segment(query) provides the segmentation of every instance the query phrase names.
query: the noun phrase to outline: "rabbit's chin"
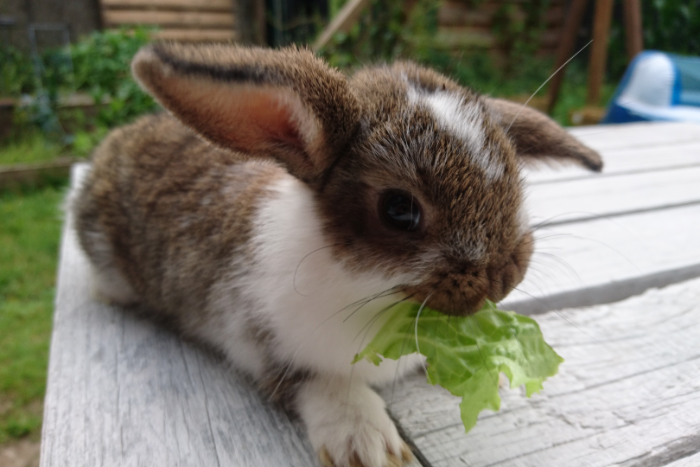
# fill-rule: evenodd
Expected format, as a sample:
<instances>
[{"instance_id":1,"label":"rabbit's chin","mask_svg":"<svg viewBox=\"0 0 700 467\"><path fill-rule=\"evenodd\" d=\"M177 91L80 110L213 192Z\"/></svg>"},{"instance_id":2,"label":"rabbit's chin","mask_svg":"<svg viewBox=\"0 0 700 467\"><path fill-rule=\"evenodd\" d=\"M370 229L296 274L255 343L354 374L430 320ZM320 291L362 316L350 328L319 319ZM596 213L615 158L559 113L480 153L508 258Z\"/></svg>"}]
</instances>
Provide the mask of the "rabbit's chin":
<instances>
[{"instance_id":1,"label":"rabbit's chin","mask_svg":"<svg viewBox=\"0 0 700 467\"><path fill-rule=\"evenodd\" d=\"M224 322L212 322L202 337L220 344L236 364L258 376L265 370L264 363L271 358L279 364L316 373L346 377L379 385L393 381L401 374L417 367L421 361L418 355L405 357L398 361L388 360L377 366L365 361L352 365L353 358L372 338L385 322L386 308L406 297L402 292L391 293L393 288L406 281L409 277L393 277L389 279L377 273L350 271L333 258L331 245L322 233L322 223L316 213L312 191L296 179L288 175L270 187L270 197L261 205L254 223L252 260L245 268L247 272L241 276L224 278L214 287L210 303L231 318ZM240 271L242 266L238 263L232 270ZM257 330L251 335L251 322ZM244 313L232 313L225 310L236 310Z\"/></svg>"}]
</instances>

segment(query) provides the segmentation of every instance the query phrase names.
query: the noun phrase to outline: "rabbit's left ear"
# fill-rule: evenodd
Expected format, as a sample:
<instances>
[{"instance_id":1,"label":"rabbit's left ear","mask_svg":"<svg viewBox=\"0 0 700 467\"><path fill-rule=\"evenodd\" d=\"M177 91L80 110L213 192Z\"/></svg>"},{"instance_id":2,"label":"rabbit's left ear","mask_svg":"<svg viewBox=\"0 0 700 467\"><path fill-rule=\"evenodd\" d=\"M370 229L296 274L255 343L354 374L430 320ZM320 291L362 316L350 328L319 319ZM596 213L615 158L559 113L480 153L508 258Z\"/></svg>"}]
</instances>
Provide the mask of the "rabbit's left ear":
<instances>
[{"instance_id":1,"label":"rabbit's left ear","mask_svg":"<svg viewBox=\"0 0 700 467\"><path fill-rule=\"evenodd\" d=\"M133 73L142 86L181 121L218 145L235 150L248 157L274 159L286 166L289 172L310 185L318 186L353 134L359 121L359 105L344 75L328 66L309 51L295 48L276 50L220 45L195 46L170 43L158 43L140 50L132 64Z\"/></svg>"},{"instance_id":2,"label":"rabbit's left ear","mask_svg":"<svg viewBox=\"0 0 700 467\"><path fill-rule=\"evenodd\" d=\"M507 132L507 136L514 142L518 156L534 160L547 159L563 162L576 162L593 171L600 172L603 166L602 158L597 152L584 145L568 133L560 126L546 115L529 107L502 99L486 98L485 102L496 122Z\"/></svg>"}]
</instances>

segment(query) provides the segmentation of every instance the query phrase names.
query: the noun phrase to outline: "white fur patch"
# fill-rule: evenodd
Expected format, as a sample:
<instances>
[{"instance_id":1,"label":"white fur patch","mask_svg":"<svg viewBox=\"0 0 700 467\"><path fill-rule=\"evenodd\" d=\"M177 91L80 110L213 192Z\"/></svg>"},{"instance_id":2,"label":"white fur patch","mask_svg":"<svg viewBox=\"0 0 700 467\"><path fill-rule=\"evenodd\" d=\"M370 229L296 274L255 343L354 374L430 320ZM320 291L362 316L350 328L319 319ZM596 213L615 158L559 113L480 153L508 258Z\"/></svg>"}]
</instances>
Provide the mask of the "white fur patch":
<instances>
[{"instance_id":1,"label":"white fur patch","mask_svg":"<svg viewBox=\"0 0 700 467\"><path fill-rule=\"evenodd\" d=\"M93 294L98 300L109 304L129 305L134 303L139 299L131 286L114 264L112 260L113 255L111 246L102 232L84 232L83 235L90 238L90 242L92 249L91 261L88 263L93 274L90 274L91 286Z\"/></svg>"},{"instance_id":2,"label":"white fur patch","mask_svg":"<svg viewBox=\"0 0 700 467\"><path fill-rule=\"evenodd\" d=\"M386 277L378 272L357 274L350 272L332 256L329 241L323 235L311 191L307 186L290 176L281 180L273 187L277 194L273 199L267 199L258 214L253 235L256 246L255 259L245 280L244 289L251 301L263 305L255 311L273 331L275 356L281 361L292 361L295 368L307 368L322 374L333 374L358 381L380 384L393 381L397 374L397 362L388 360L378 367L366 361L351 365L353 358L369 341L384 322L381 310L404 297L398 294L375 299L360 308L363 299L378 295L394 286L409 281L407 277ZM402 358L402 369L413 368L421 360L416 356Z\"/></svg>"},{"instance_id":3,"label":"white fur patch","mask_svg":"<svg viewBox=\"0 0 700 467\"><path fill-rule=\"evenodd\" d=\"M486 144L484 131L481 120L484 110L481 104L477 101L463 102L460 96L446 91L427 94L421 93L409 84L408 89L408 101L414 105L424 105L431 111L439 126L467 143L471 158L483 171L488 181L500 178L504 171L504 166L498 159L494 157Z\"/></svg>"}]
</instances>

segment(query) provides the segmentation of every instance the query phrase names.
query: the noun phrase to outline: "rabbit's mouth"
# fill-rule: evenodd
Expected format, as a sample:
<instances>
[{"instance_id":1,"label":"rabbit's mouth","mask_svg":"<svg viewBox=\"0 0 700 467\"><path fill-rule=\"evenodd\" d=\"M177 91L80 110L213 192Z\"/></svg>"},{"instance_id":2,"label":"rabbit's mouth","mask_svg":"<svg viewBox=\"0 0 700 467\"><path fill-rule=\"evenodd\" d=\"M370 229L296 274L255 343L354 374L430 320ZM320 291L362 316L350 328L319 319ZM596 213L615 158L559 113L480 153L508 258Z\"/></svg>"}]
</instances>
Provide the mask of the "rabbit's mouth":
<instances>
[{"instance_id":1,"label":"rabbit's mouth","mask_svg":"<svg viewBox=\"0 0 700 467\"><path fill-rule=\"evenodd\" d=\"M473 314L482 308L486 299L496 302L502 301L523 279L533 250L533 237L531 232L527 232L521 239L513 251L503 259L481 268L476 267L466 268L462 266L436 271L419 284L406 287L405 292L414 300L424 304L428 307L448 315L463 316Z\"/></svg>"}]
</instances>

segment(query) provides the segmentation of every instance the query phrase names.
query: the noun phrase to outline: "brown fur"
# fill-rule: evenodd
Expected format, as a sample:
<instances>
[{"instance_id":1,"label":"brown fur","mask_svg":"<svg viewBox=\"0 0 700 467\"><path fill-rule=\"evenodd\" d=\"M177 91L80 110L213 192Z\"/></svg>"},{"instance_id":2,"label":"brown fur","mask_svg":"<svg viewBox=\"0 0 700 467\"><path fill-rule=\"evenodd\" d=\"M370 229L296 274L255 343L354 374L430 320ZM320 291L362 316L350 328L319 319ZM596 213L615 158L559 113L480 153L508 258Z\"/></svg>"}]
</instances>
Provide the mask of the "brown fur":
<instances>
[{"instance_id":1,"label":"brown fur","mask_svg":"<svg viewBox=\"0 0 700 467\"><path fill-rule=\"evenodd\" d=\"M358 118L357 104L343 75L329 68L320 60L305 50L287 49L283 57L277 52L265 49L251 49L232 46L212 45L205 48L172 43L162 43L141 51L134 61L134 72L144 86L188 125L222 146L250 154L268 157L272 154L295 175L310 184L319 183L323 171L332 163L354 132ZM305 118L320 126L323 133L314 141L307 141L289 121L288 109L277 102L275 92L283 93L286 99L297 99L306 113ZM245 87L245 92L235 92L234 87ZM255 129L249 125L251 118L256 121ZM241 99L250 101L240 105L236 101Z\"/></svg>"},{"instance_id":2,"label":"brown fur","mask_svg":"<svg viewBox=\"0 0 700 467\"><path fill-rule=\"evenodd\" d=\"M246 258L250 253L250 220L269 183L284 173L281 167L264 162L243 160L240 155L216 148L193 133L167 114L142 117L135 124L113 131L95 152L92 170L76 203L76 224L82 246L97 264L114 262L146 305L177 320L182 328L188 328L188 322L202 319L190 310L206 310L207 287L230 268L230 262L236 255ZM108 258L102 258L101 248L95 241L94 233L104 234L112 250Z\"/></svg>"}]
</instances>

